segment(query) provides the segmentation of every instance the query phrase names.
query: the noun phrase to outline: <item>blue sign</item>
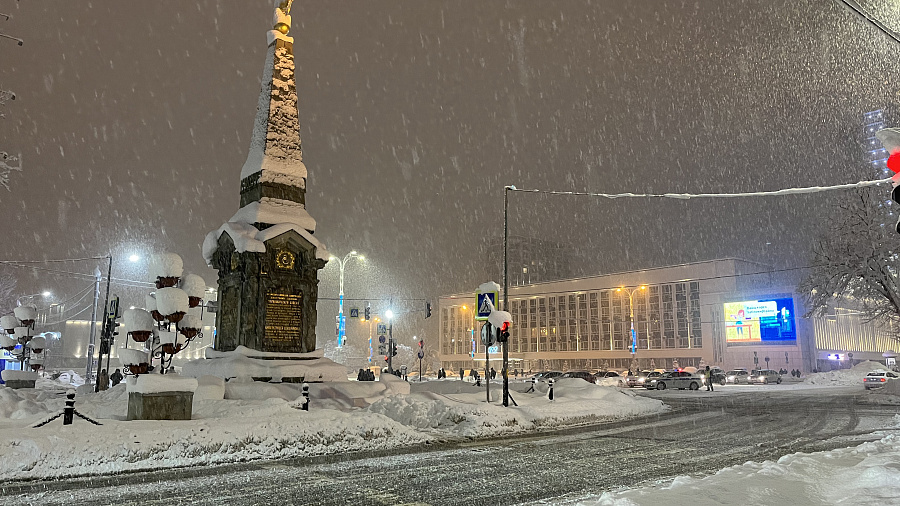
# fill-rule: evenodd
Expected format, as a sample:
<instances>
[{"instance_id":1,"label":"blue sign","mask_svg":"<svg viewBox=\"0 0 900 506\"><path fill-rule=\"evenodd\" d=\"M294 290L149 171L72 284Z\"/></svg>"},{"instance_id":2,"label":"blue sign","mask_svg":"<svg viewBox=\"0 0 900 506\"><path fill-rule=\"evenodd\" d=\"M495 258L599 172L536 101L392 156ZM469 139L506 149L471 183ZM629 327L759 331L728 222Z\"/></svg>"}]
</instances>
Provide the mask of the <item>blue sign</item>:
<instances>
[{"instance_id":1,"label":"blue sign","mask_svg":"<svg viewBox=\"0 0 900 506\"><path fill-rule=\"evenodd\" d=\"M488 353L491 354L497 354L500 352L499 347L500 346L492 346L488 348Z\"/></svg>"},{"instance_id":2,"label":"blue sign","mask_svg":"<svg viewBox=\"0 0 900 506\"><path fill-rule=\"evenodd\" d=\"M381 336L383 336L387 334L387 326L388 325L379 323L377 326L377 334Z\"/></svg>"},{"instance_id":3,"label":"blue sign","mask_svg":"<svg viewBox=\"0 0 900 506\"><path fill-rule=\"evenodd\" d=\"M418 357L419 359L423 359L425 354L424 355L424 351L420 350L418 352Z\"/></svg>"},{"instance_id":4,"label":"blue sign","mask_svg":"<svg viewBox=\"0 0 900 506\"><path fill-rule=\"evenodd\" d=\"M498 292L485 292L483 293L477 293L477 313L475 319L478 320L487 320L493 308L497 307Z\"/></svg>"},{"instance_id":5,"label":"blue sign","mask_svg":"<svg viewBox=\"0 0 900 506\"><path fill-rule=\"evenodd\" d=\"M357 308L351 308L350 311L350 317L353 318L358 318L359 316L359 309Z\"/></svg>"},{"instance_id":6,"label":"blue sign","mask_svg":"<svg viewBox=\"0 0 900 506\"><path fill-rule=\"evenodd\" d=\"M386 337L384 335L380 335L382 336L379 336L379 343L385 343L386 341Z\"/></svg>"}]
</instances>

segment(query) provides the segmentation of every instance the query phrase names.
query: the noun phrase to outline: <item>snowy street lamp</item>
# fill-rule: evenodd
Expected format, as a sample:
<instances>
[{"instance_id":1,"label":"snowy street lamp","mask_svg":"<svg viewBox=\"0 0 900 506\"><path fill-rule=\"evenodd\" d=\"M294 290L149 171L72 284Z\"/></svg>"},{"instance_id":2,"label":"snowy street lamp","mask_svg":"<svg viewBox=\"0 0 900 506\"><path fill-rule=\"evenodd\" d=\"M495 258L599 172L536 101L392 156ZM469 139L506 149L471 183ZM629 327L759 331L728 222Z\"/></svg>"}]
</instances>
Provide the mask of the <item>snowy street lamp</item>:
<instances>
[{"instance_id":1,"label":"snowy street lamp","mask_svg":"<svg viewBox=\"0 0 900 506\"><path fill-rule=\"evenodd\" d=\"M157 292L147 295L145 309L133 308L125 311L126 348L120 349L119 354L126 375L144 374L153 370L152 361L158 358L160 374L165 374L175 355L187 347L189 343L198 337L202 338L200 313L206 288L204 280L199 276L192 274L183 275L183 263L181 257L171 252L152 256L150 262L150 275L157 288ZM127 337L139 345L139 349L127 348ZM173 324L176 330L171 331Z\"/></svg>"},{"instance_id":2,"label":"snowy street lamp","mask_svg":"<svg viewBox=\"0 0 900 506\"><path fill-rule=\"evenodd\" d=\"M634 364L636 360L637 341L636 332L634 326L634 312L633 295L639 291L644 291L647 287L646 285L640 285L639 287L629 290L623 287L616 290L618 292L624 292L628 294L629 298L629 306L630 314L629 319L630 323L631 343L632 364Z\"/></svg>"},{"instance_id":3,"label":"snowy street lamp","mask_svg":"<svg viewBox=\"0 0 900 506\"><path fill-rule=\"evenodd\" d=\"M344 284L344 271L346 263L352 258L357 258L362 261L365 262L365 257L360 255L354 250L343 257L343 259L334 256L330 256L330 260L334 260L338 262L339 268L339 311L337 324L338 328L338 332L337 347L340 348L345 344L345 319L343 313L343 308L344 292L343 288Z\"/></svg>"}]
</instances>

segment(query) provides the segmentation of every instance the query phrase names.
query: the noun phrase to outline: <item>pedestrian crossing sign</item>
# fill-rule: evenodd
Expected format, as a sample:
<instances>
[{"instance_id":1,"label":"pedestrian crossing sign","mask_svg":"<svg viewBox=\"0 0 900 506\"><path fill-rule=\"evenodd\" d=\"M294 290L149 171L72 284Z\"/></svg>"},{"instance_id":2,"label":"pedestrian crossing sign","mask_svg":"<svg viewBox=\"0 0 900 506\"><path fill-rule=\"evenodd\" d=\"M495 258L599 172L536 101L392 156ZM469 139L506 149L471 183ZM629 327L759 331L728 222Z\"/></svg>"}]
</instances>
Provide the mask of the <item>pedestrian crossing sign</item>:
<instances>
[{"instance_id":1,"label":"pedestrian crossing sign","mask_svg":"<svg viewBox=\"0 0 900 506\"><path fill-rule=\"evenodd\" d=\"M481 321L486 321L490 315L491 311L497 307L497 302L499 298L499 292L477 292L477 313L475 319Z\"/></svg>"}]
</instances>

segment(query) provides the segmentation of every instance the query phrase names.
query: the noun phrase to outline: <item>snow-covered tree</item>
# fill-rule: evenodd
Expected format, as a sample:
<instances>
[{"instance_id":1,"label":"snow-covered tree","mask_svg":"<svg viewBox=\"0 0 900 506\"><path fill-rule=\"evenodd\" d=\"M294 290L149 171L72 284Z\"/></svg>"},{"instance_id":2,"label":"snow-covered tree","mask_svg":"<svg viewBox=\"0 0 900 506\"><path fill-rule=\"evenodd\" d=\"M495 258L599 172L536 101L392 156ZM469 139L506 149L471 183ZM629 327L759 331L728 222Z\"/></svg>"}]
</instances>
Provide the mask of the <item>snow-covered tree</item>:
<instances>
[{"instance_id":1,"label":"snow-covered tree","mask_svg":"<svg viewBox=\"0 0 900 506\"><path fill-rule=\"evenodd\" d=\"M9 191L9 177L11 172L16 171L20 172L22 169L20 158L20 156L13 156L4 151L0 151L0 184Z\"/></svg>"},{"instance_id":2,"label":"snow-covered tree","mask_svg":"<svg viewBox=\"0 0 900 506\"><path fill-rule=\"evenodd\" d=\"M826 231L813 245L811 269L800 285L800 292L806 295L809 310L806 316L822 315L834 300L844 298L853 300L869 322L900 321L900 287L897 282L900 271L900 238L895 229L896 213L897 205L890 202L889 187L873 187L853 191L841 197L836 203Z\"/></svg>"}]
</instances>

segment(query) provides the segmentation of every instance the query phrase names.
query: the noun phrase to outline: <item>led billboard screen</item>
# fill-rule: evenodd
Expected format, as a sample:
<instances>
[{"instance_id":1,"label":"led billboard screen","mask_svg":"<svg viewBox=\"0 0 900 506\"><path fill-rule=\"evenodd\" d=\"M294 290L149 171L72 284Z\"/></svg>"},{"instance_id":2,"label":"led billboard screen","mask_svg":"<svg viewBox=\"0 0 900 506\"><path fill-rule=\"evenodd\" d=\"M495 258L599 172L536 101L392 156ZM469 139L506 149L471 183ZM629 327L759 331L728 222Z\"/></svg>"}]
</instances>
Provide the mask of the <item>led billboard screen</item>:
<instances>
[{"instance_id":1,"label":"led billboard screen","mask_svg":"<svg viewBox=\"0 0 900 506\"><path fill-rule=\"evenodd\" d=\"M792 297L771 299L725 303L724 308L727 344L784 344L790 341L796 341L796 326L794 316L794 306Z\"/></svg>"}]
</instances>

